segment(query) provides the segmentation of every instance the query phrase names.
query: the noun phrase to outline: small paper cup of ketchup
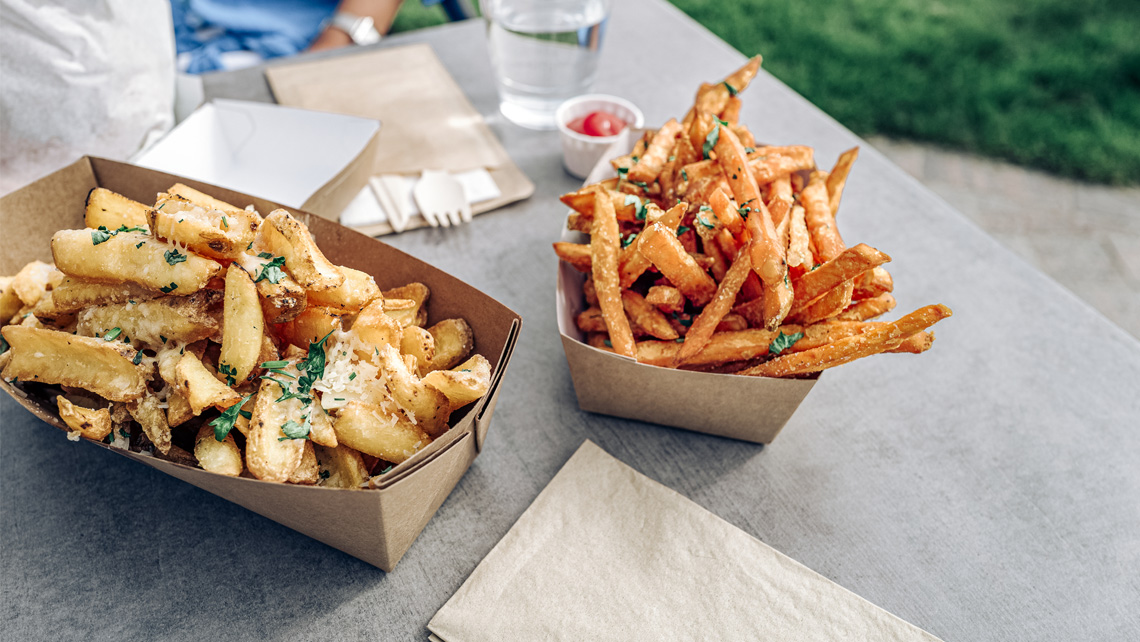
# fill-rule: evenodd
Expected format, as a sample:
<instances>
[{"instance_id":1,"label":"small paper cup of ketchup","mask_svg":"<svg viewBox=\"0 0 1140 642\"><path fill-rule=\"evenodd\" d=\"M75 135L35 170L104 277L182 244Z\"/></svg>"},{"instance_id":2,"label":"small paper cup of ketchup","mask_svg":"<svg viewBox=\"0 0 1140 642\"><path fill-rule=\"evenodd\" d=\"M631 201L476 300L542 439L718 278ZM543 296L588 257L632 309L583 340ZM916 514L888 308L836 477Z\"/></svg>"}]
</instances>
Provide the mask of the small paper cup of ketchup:
<instances>
[{"instance_id":1,"label":"small paper cup of ketchup","mask_svg":"<svg viewBox=\"0 0 1140 642\"><path fill-rule=\"evenodd\" d=\"M614 96L599 94L577 96L562 103L557 110L555 116L561 136L564 166L571 175L584 179L598 162L603 152L621 137L626 136L631 129L641 129L644 124L643 114L637 107L627 100Z\"/></svg>"}]
</instances>

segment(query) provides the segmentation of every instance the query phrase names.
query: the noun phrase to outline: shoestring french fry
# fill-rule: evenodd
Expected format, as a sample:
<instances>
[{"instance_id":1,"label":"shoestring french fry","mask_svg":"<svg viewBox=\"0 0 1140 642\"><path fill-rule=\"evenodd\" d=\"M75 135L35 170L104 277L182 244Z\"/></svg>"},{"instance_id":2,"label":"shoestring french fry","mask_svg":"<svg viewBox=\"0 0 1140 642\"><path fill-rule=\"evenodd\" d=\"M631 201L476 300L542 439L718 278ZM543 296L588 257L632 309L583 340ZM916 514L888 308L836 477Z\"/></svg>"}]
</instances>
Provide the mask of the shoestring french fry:
<instances>
[{"instance_id":1,"label":"shoestring french fry","mask_svg":"<svg viewBox=\"0 0 1140 642\"><path fill-rule=\"evenodd\" d=\"M829 172L817 169L814 149L804 145L760 145L742 119L742 92L759 71L759 55L718 83L702 83L685 117L639 135L631 152L609 161L618 175L563 195L561 201L571 208L567 229L590 235L590 242L556 242L556 256L587 276L582 292L586 305L575 321L586 343L598 349L636 357L639 362L657 366L771 377L799 377L879 352L919 354L931 348L934 336L927 328L951 314L945 306L926 306L894 323L877 320L895 308L892 277L883 266L891 257L864 242L848 247L836 225L836 215L859 148L844 151ZM611 282L616 247L618 284Z\"/></svg>"},{"instance_id":2,"label":"shoestring french fry","mask_svg":"<svg viewBox=\"0 0 1140 642\"><path fill-rule=\"evenodd\" d=\"M231 476L250 476L267 481L348 489L371 488L369 473L402 462L448 431L453 414L483 397L490 389L492 365L474 352L475 337L464 318L445 319L428 328L430 288L415 282L382 291L372 275L329 262L302 221L282 209L263 216L177 183L147 205L100 187L87 194L85 229L57 231L50 243L55 265L35 260L11 276L0 276L0 375L11 385L51 397L71 439L91 439ZM610 207L597 207L590 189L590 207L581 217L593 227L596 209L607 210L614 239L609 281L617 288L618 229L615 202L635 222L643 200L615 190L602 197ZM671 328L658 308L643 302L665 335ZM593 269L590 245L577 250L587 272ZM685 212L683 207L673 214L674 228Z\"/></svg>"}]
</instances>

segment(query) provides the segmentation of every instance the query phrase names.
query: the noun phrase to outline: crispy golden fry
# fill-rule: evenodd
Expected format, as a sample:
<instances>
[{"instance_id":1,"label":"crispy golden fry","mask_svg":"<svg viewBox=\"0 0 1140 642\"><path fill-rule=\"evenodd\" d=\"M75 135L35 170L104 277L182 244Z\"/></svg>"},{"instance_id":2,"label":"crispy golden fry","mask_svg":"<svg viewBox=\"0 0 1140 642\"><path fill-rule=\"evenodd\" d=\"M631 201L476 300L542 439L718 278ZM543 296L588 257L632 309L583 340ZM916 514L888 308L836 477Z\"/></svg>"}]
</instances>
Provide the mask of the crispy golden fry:
<instances>
[{"instance_id":1,"label":"crispy golden fry","mask_svg":"<svg viewBox=\"0 0 1140 642\"><path fill-rule=\"evenodd\" d=\"M859 148L855 147L842 153L839 157L834 167L828 175L826 183L832 217L837 214L843 190L851 168L858 156Z\"/></svg>"},{"instance_id":2,"label":"crispy golden fry","mask_svg":"<svg viewBox=\"0 0 1140 642\"><path fill-rule=\"evenodd\" d=\"M600 308L596 307L591 307L582 311L576 318L576 325L582 332L599 333L608 333L605 323L604 317Z\"/></svg>"},{"instance_id":3,"label":"crispy golden fry","mask_svg":"<svg viewBox=\"0 0 1140 642\"><path fill-rule=\"evenodd\" d=\"M397 409L389 409L359 401L353 401L340 410L334 422L334 427L340 443L363 453L394 463L403 462L432 441L431 437L424 432L418 425L413 423Z\"/></svg>"},{"instance_id":4,"label":"crispy golden fry","mask_svg":"<svg viewBox=\"0 0 1140 642\"><path fill-rule=\"evenodd\" d=\"M784 175L770 182L770 198L768 204L769 209L774 225L779 226L784 222L794 203L793 192L789 175ZM785 239L784 246L788 245ZM779 235L784 239L788 237Z\"/></svg>"},{"instance_id":5,"label":"crispy golden fry","mask_svg":"<svg viewBox=\"0 0 1140 642\"><path fill-rule=\"evenodd\" d=\"M31 310L33 316L46 325L59 329L61 329L74 323L76 319L75 314L60 309L54 302L54 290L47 290Z\"/></svg>"},{"instance_id":6,"label":"crispy golden fry","mask_svg":"<svg viewBox=\"0 0 1140 642\"><path fill-rule=\"evenodd\" d=\"M717 114L723 111L730 98L745 90L757 73L762 61L762 57L758 55L752 58L742 67L729 76L722 82L715 85L700 96L695 107L699 111Z\"/></svg>"},{"instance_id":7,"label":"crispy golden fry","mask_svg":"<svg viewBox=\"0 0 1140 642\"><path fill-rule=\"evenodd\" d=\"M887 352L900 353L920 354L931 348L935 337L933 332L919 332L903 340L897 347L887 350Z\"/></svg>"},{"instance_id":8,"label":"crispy golden fry","mask_svg":"<svg viewBox=\"0 0 1140 642\"><path fill-rule=\"evenodd\" d=\"M847 247L838 232L830 207L826 185L828 175L824 172L812 172L810 180L803 190L801 200L805 210L805 221L819 262L826 262L838 256Z\"/></svg>"},{"instance_id":9,"label":"crispy golden fry","mask_svg":"<svg viewBox=\"0 0 1140 642\"><path fill-rule=\"evenodd\" d=\"M670 324L664 314L636 292L629 290L623 290L621 294L623 305L633 327L640 330L640 334L648 335L665 340L673 340L678 338L678 333Z\"/></svg>"},{"instance_id":10,"label":"crispy golden fry","mask_svg":"<svg viewBox=\"0 0 1140 642\"><path fill-rule=\"evenodd\" d=\"M254 477L269 481L286 482L302 462L306 440L289 438L282 429L287 425L300 426L304 421L302 403L297 397L277 401L283 392L280 386L272 380L263 379L258 391L246 441L245 460L246 466Z\"/></svg>"},{"instance_id":11,"label":"crispy golden fry","mask_svg":"<svg viewBox=\"0 0 1140 642\"><path fill-rule=\"evenodd\" d=\"M810 303L788 315L794 321L804 324L812 324L832 318L837 315L851 303L854 281L845 281Z\"/></svg>"},{"instance_id":12,"label":"crispy golden fry","mask_svg":"<svg viewBox=\"0 0 1140 642\"><path fill-rule=\"evenodd\" d=\"M71 430L79 433L83 437L100 442L109 435L112 429L110 410L106 407L98 409L90 409L76 405L62 395L56 396L56 402L60 417Z\"/></svg>"},{"instance_id":13,"label":"crispy golden fry","mask_svg":"<svg viewBox=\"0 0 1140 642\"><path fill-rule=\"evenodd\" d=\"M754 210L750 205L745 208L738 207L732 197L724 190L719 188L712 193L709 203L718 223L735 236L743 234L745 227L745 221L740 212L743 208L746 213L750 213Z\"/></svg>"},{"instance_id":14,"label":"crispy golden fry","mask_svg":"<svg viewBox=\"0 0 1140 642\"><path fill-rule=\"evenodd\" d=\"M695 367L721 364L736 361L746 361L767 355L772 342L780 333L761 329L748 329L736 332L716 332L703 349L687 362L686 367ZM638 362L665 367L670 367L682 344L662 341L643 341L638 343Z\"/></svg>"},{"instance_id":15,"label":"crispy golden fry","mask_svg":"<svg viewBox=\"0 0 1140 642\"><path fill-rule=\"evenodd\" d=\"M396 348L387 345L380 348L378 359L381 371L381 376L395 402L414 417L416 426L434 439L448 430L447 422L451 411L451 407L446 396L437 389L427 385L410 371Z\"/></svg>"},{"instance_id":16,"label":"crispy golden fry","mask_svg":"<svg viewBox=\"0 0 1140 642\"><path fill-rule=\"evenodd\" d=\"M748 169L744 150L737 137L729 130L722 127L716 143L717 159L724 172L728 176L733 195L740 207L754 208L747 219L747 226L752 235L751 254L752 267L757 273L766 288L771 288L782 282L786 276L785 248L781 247L775 232L773 221L761 197L760 191L753 175Z\"/></svg>"},{"instance_id":17,"label":"crispy golden fry","mask_svg":"<svg viewBox=\"0 0 1140 642\"><path fill-rule=\"evenodd\" d=\"M10 286L24 306L33 306L37 303L47 290L49 279L54 269L51 265L38 261L32 261L24 266L12 279Z\"/></svg>"},{"instance_id":18,"label":"crispy golden fry","mask_svg":"<svg viewBox=\"0 0 1140 642\"><path fill-rule=\"evenodd\" d=\"M737 95L732 95L728 100L722 112L718 115L718 119L733 125L737 124L739 120L740 111L742 107L742 101Z\"/></svg>"},{"instance_id":19,"label":"crispy golden fry","mask_svg":"<svg viewBox=\"0 0 1140 642\"><path fill-rule=\"evenodd\" d=\"M859 276L855 281L855 287L852 295L852 299L857 301L875 297L893 291L893 279L887 270L881 266L879 266L870 271Z\"/></svg>"},{"instance_id":20,"label":"crispy golden fry","mask_svg":"<svg viewBox=\"0 0 1140 642\"><path fill-rule=\"evenodd\" d=\"M133 283L101 283L69 276L64 278L60 284L51 290L54 309L61 313L73 313L87 307L123 303L130 301L142 302L162 295L160 293Z\"/></svg>"},{"instance_id":21,"label":"crispy golden fry","mask_svg":"<svg viewBox=\"0 0 1140 642\"><path fill-rule=\"evenodd\" d=\"M453 410L473 402L485 395L490 385L492 370L490 363L480 355L475 355L452 370L436 370L425 376L422 382L442 392L447 398Z\"/></svg>"},{"instance_id":22,"label":"crispy golden fry","mask_svg":"<svg viewBox=\"0 0 1140 642\"><path fill-rule=\"evenodd\" d=\"M159 452L165 454L171 450L171 430L167 420L166 412L161 408L158 398L151 394L146 394L139 399L127 402L126 407L132 418L141 425L144 432Z\"/></svg>"},{"instance_id":23,"label":"crispy golden fry","mask_svg":"<svg viewBox=\"0 0 1140 642\"><path fill-rule=\"evenodd\" d=\"M232 434L227 434L223 441L217 441L214 429L208 425L202 425L196 436L193 454L202 468L207 471L230 476L240 476L244 468L242 458L242 454L236 443Z\"/></svg>"},{"instance_id":24,"label":"crispy golden fry","mask_svg":"<svg viewBox=\"0 0 1140 642\"><path fill-rule=\"evenodd\" d=\"M141 397L146 389L147 369L132 362L137 352L123 342L76 336L65 332L28 327L8 326L0 329L0 333L10 346L11 355L3 371L4 378L64 385L87 390L112 401L128 401Z\"/></svg>"},{"instance_id":25,"label":"crispy golden fry","mask_svg":"<svg viewBox=\"0 0 1140 642\"><path fill-rule=\"evenodd\" d=\"M135 283L151 289L180 296L189 295L203 288L221 269L221 265L214 261L191 253L185 253L173 244L160 241L149 235L133 232L120 232L102 241L101 231L81 230L61 230L54 235L52 241L52 253L58 269L70 276L103 283Z\"/></svg>"},{"instance_id":26,"label":"crispy golden fry","mask_svg":"<svg viewBox=\"0 0 1140 642\"><path fill-rule=\"evenodd\" d=\"M812 257L809 242L810 237L807 229L804 208L798 204L792 207L789 228L789 241L787 255L787 262L790 267L800 267L807 268L811 267Z\"/></svg>"},{"instance_id":27,"label":"crispy golden fry","mask_svg":"<svg viewBox=\"0 0 1140 642\"><path fill-rule=\"evenodd\" d=\"M365 307L356 317L352 325L352 332L358 336L368 346L374 350L386 345L398 348L402 345L403 330L397 321L390 316L384 309L382 300L376 299Z\"/></svg>"},{"instance_id":28,"label":"crispy golden fry","mask_svg":"<svg viewBox=\"0 0 1140 642\"><path fill-rule=\"evenodd\" d=\"M729 313L744 282L752 266L750 251L741 251L737 256L731 267L720 284L714 297L704 308L694 321L674 360L674 367L683 365L694 357L706 346L723 317Z\"/></svg>"},{"instance_id":29,"label":"crispy golden fry","mask_svg":"<svg viewBox=\"0 0 1140 642\"><path fill-rule=\"evenodd\" d=\"M208 209L228 211L246 211L238 207L222 201L200 191L180 183L176 183L166 190L166 193L185 199L196 205Z\"/></svg>"},{"instance_id":30,"label":"crispy golden fry","mask_svg":"<svg viewBox=\"0 0 1140 642\"><path fill-rule=\"evenodd\" d=\"M17 314L24 305L12 287L12 282L15 277L0 277L0 324L7 323L11 318Z\"/></svg>"},{"instance_id":31,"label":"crispy golden fry","mask_svg":"<svg viewBox=\"0 0 1140 642\"><path fill-rule=\"evenodd\" d=\"M894 308L896 304L894 297L889 293L885 293L853 304L836 317L836 321L867 321L882 315Z\"/></svg>"},{"instance_id":32,"label":"crispy golden fry","mask_svg":"<svg viewBox=\"0 0 1140 642\"><path fill-rule=\"evenodd\" d=\"M565 261L581 272L589 274L592 270L591 251L589 244L581 244L566 242L555 242L553 245L554 251L561 260Z\"/></svg>"},{"instance_id":33,"label":"crispy golden fry","mask_svg":"<svg viewBox=\"0 0 1140 642\"><path fill-rule=\"evenodd\" d=\"M270 259L249 254L242 254L234 260L253 278L259 294L263 313L266 323L276 324L290 321L300 314L306 307L309 293L294 280L283 272L265 271Z\"/></svg>"},{"instance_id":34,"label":"crispy golden fry","mask_svg":"<svg viewBox=\"0 0 1140 642\"><path fill-rule=\"evenodd\" d=\"M416 372L421 377L428 373L435 354L435 340L432 334L426 329L416 326L410 326L404 329L401 341L400 350L402 354L413 356L416 360Z\"/></svg>"},{"instance_id":35,"label":"crispy golden fry","mask_svg":"<svg viewBox=\"0 0 1140 642\"><path fill-rule=\"evenodd\" d=\"M164 297L142 301L91 307L84 310L78 315L77 332L80 336L101 337L113 332L117 340L128 340L157 348L170 341L188 343L215 337L219 334L219 324L216 315L211 310L220 297L218 291L202 290L190 296L180 297Z\"/></svg>"},{"instance_id":36,"label":"crispy golden fry","mask_svg":"<svg viewBox=\"0 0 1140 642\"><path fill-rule=\"evenodd\" d=\"M385 311L403 327L411 325L422 326L426 324L427 318L426 304L430 296L430 289L422 283L411 283L404 286L384 291L383 295L385 299L408 299L414 301L415 305L411 307L402 307L397 310L385 307Z\"/></svg>"},{"instance_id":37,"label":"crispy golden fry","mask_svg":"<svg viewBox=\"0 0 1140 642\"><path fill-rule=\"evenodd\" d=\"M188 421L195 416L195 415L185 395L176 389L171 389L168 393L167 402L168 406L166 416L168 425L172 427L177 427Z\"/></svg>"},{"instance_id":38,"label":"crispy golden fry","mask_svg":"<svg viewBox=\"0 0 1140 642\"><path fill-rule=\"evenodd\" d=\"M303 312L290 322L276 326L275 331L280 339L300 348L308 349L309 344L320 340L331 332L342 328L342 313L336 309L310 305Z\"/></svg>"},{"instance_id":39,"label":"crispy golden fry","mask_svg":"<svg viewBox=\"0 0 1140 642\"><path fill-rule=\"evenodd\" d=\"M626 289L632 286L651 265L650 261L640 252L639 240L635 239L633 243L622 249L619 255L619 272L621 288ZM683 218L688 205L682 202L664 212L654 205L648 206L646 224L658 223L675 232Z\"/></svg>"},{"instance_id":40,"label":"crispy golden fry","mask_svg":"<svg viewBox=\"0 0 1140 642\"><path fill-rule=\"evenodd\" d=\"M749 166L759 184L764 184L773 181L782 176L794 175L796 172L814 169L814 156L812 148L805 146L789 146L787 147L770 147L758 149L749 155Z\"/></svg>"},{"instance_id":41,"label":"crispy golden fry","mask_svg":"<svg viewBox=\"0 0 1140 642\"><path fill-rule=\"evenodd\" d=\"M619 230L612 205L606 197L600 193L595 195L595 213L591 237L591 254L592 276L602 312L615 350L620 354L631 357L635 355L635 346L632 332L622 304L620 280L618 272L618 256L620 248Z\"/></svg>"},{"instance_id":42,"label":"crispy golden fry","mask_svg":"<svg viewBox=\"0 0 1140 642\"><path fill-rule=\"evenodd\" d=\"M645 228L638 238L641 253L646 256L657 269L683 294L697 305L704 305L715 295L717 287L712 278L699 267L694 259L686 252L673 231L656 223Z\"/></svg>"},{"instance_id":43,"label":"crispy golden fry","mask_svg":"<svg viewBox=\"0 0 1140 642\"><path fill-rule=\"evenodd\" d=\"M474 347L474 336L472 330L464 319L448 319L431 326L428 330L434 340L434 356L429 370L445 370L453 368L470 354Z\"/></svg>"},{"instance_id":44,"label":"crispy golden fry","mask_svg":"<svg viewBox=\"0 0 1140 642\"><path fill-rule=\"evenodd\" d=\"M91 190L86 198L85 224L87 228L96 229L102 226L109 230L115 230L121 226L130 227L148 226L147 213L150 207L104 188L98 187Z\"/></svg>"},{"instance_id":45,"label":"crispy golden fry","mask_svg":"<svg viewBox=\"0 0 1140 642\"><path fill-rule=\"evenodd\" d=\"M246 381L258 363L262 352L265 326L257 289L248 274L237 265L231 263L226 274L224 309L224 329L219 360L219 371L232 377L238 382Z\"/></svg>"},{"instance_id":46,"label":"crispy golden fry","mask_svg":"<svg viewBox=\"0 0 1140 642\"><path fill-rule=\"evenodd\" d=\"M747 320L742 316L736 313L730 312L723 317L716 328L716 332L723 332L740 331L748 329L749 325Z\"/></svg>"},{"instance_id":47,"label":"crispy golden fry","mask_svg":"<svg viewBox=\"0 0 1140 642\"><path fill-rule=\"evenodd\" d=\"M179 198L166 195L160 197L155 208L148 211L148 223L153 234L160 239L173 241L190 249L203 256L216 259L233 259L245 252L253 240L259 224L255 213L242 210L221 210L204 208Z\"/></svg>"},{"instance_id":48,"label":"crispy golden fry","mask_svg":"<svg viewBox=\"0 0 1140 642\"><path fill-rule=\"evenodd\" d=\"M329 448L314 444L314 449L320 471L318 485L327 487L358 490L369 480L368 471L359 452L345 445Z\"/></svg>"},{"instance_id":49,"label":"crispy golden fry","mask_svg":"<svg viewBox=\"0 0 1140 642\"><path fill-rule=\"evenodd\" d=\"M806 351L786 354L743 371L739 374L754 376L781 377L816 372L847 363L861 357L897 348L909 337L925 330L935 323L952 315L950 309L943 305L932 305L921 308L897 321L885 324L861 334L841 339L833 343Z\"/></svg>"},{"instance_id":50,"label":"crispy golden fry","mask_svg":"<svg viewBox=\"0 0 1140 642\"><path fill-rule=\"evenodd\" d=\"M214 407L221 409L227 408L240 401L241 397L229 387L218 380L197 355L190 351L186 351L177 362L176 373L179 391L185 395L193 413L197 415L207 408Z\"/></svg>"},{"instance_id":51,"label":"crispy golden fry","mask_svg":"<svg viewBox=\"0 0 1140 642\"><path fill-rule=\"evenodd\" d=\"M656 306L663 311L673 313L682 311L684 308L684 297L675 287L669 286L658 285L650 287L646 296L645 300L649 303Z\"/></svg>"},{"instance_id":52,"label":"crispy golden fry","mask_svg":"<svg viewBox=\"0 0 1140 642\"><path fill-rule=\"evenodd\" d=\"M319 480L319 467L312 442L307 440L303 442L303 449L301 462L298 466L288 478L288 483L308 485L316 485Z\"/></svg>"},{"instance_id":53,"label":"crispy golden fry","mask_svg":"<svg viewBox=\"0 0 1140 642\"><path fill-rule=\"evenodd\" d=\"M682 127L675 119L671 119L658 130L643 155L639 156L639 161L629 169L628 181L650 183L656 180L675 145L675 139L681 133Z\"/></svg>"},{"instance_id":54,"label":"crispy golden fry","mask_svg":"<svg viewBox=\"0 0 1140 642\"><path fill-rule=\"evenodd\" d=\"M325 410L320 404L314 404L314 408L312 409L311 428L309 437L313 442L330 448L334 448L338 446L338 441L333 426L331 418Z\"/></svg>"},{"instance_id":55,"label":"crispy golden fry","mask_svg":"<svg viewBox=\"0 0 1140 642\"><path fill-rule=\"evenodd\" d=\"M349 314L359 313L369 302L382 295L373 277L363 272L342 266L337 267L345 276L345 280L341 285L333 289L313 291L308 298L310 304L334 308Z\"/></svg>"},{"instance_id":56,"label":"crispy golden fry","mask_svg":"<svg viewBox=\"0 0 1140 642\"><path fill-rule=\"evenodd\" d=\"M811 303L845 282L855 279L859 275L892 260L888 255L863 243L844 250L838 255L806 273L795 284L795 298L790 315L795 316ZM847 306L844 304L841 310Z\"/></svg>"},{"instance_id":57,"label":"crispy golden fry","mask_svg":"<svg viewBox=\"0 0 1140 642\"><path fill-rule=\"evenodd\" d=\"M577 212L571 212L567 219L567 229L569 230L581 232L587 234L590 232L591 224L592 219L584 216Z\"/></svg>"},{"instance_id":58,"label":"crispy golden fry","mask_svg":"<svg viewBox=\"0 0 1140 642\"><path fill-rule=\"evenodd\" d=\"M284 257L284 265L291 277L308 290L327 290L339 287L345 280L344 274L323 255L310 234L306 226L284 210L279 209L271 213L260 226L254 244L254 250L259 253L266 252L274 256Z\"/></svg>"}]
</instances>

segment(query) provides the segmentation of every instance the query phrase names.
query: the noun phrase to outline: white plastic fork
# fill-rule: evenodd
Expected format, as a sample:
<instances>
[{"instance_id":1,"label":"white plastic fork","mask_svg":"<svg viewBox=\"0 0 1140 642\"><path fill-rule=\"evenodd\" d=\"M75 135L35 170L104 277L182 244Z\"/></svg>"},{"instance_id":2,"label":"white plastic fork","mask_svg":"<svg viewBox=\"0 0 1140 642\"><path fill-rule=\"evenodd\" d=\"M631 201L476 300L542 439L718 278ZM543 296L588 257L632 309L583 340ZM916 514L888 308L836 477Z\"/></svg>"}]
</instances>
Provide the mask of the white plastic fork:
<instances>
[{"instance_id":1,"label":"white plastic fork","mask_svg":"<svg viewBox=\"0 0 1140 642\"><path fill-rule=\"evenodd\" d=\"M413 191L413 195L420 212L432 227L458 225L472 221L472 211L461 183L446 171L424 170Z\"/></svg>"}]
</instances>

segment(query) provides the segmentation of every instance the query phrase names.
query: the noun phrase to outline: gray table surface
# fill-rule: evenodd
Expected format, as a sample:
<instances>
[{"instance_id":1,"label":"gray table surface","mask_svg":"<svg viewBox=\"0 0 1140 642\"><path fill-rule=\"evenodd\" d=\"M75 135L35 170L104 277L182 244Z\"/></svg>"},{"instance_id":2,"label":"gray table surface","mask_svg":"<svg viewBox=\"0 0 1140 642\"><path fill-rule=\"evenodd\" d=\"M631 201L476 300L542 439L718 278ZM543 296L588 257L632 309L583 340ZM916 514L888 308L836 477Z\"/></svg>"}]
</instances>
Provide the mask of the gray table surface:
<instances>
[{"instance_id":1,"label":"gray table surface","mask_svg":"<svg viewBox=\"0 0 1140 642\"><path fill-rule=\"evenodd\" d=\"M773 445L765 447L579 412L559 341L554 316L555 260L549 244L558 236L565 212L554 197L579 185L561 169L557 134L524 131L499 119L482 25L473 21L392 37L383 46L428 41L538 189L531 200L487 215L460 229L416 231L385 240L472 283L522 314L526 321L484 451L393 573L388 574L183 483L95 448L73 444L4 397L0 455L1 629L6 639L283 639L302 640L425 639L425 625L585 438L864 598L948 640L1123 640L1140 638L1140 343L1008 251L867 146L850 177L840 222L846 240L873 244L891 253L900 309L944 301L956 314L938 326L935 348L923 356L885 355L846 366L825 375ZM691 20L658 0L617 2L596 89L634 99L652 124L683 113L700 81L720 78L744 58ZM764 142L812 144L823 167L860 140L770 76L763 73L746 94L743 118ZM207 78L206 95L267 100L267 88L257 71Z\"/></svg>"}]
</instances>

